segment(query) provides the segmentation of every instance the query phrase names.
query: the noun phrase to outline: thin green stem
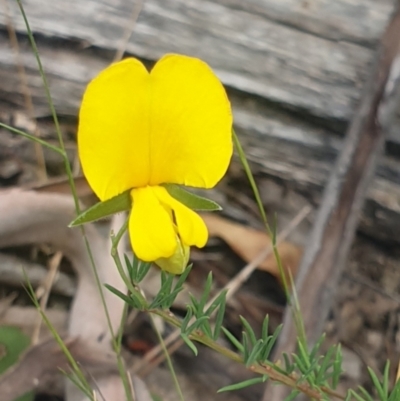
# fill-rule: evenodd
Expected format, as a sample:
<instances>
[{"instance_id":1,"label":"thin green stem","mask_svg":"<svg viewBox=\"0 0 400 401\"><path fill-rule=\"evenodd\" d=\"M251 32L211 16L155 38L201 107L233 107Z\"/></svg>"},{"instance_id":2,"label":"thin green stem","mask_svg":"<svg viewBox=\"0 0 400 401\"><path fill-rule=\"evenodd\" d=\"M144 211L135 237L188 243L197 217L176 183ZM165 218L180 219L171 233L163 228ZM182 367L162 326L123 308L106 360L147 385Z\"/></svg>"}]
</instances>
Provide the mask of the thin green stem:
<instances>
[{"instance_id":1,"label":"thin green stem","mask_svg":"<svg viewBox=\"0 0 400 401\"><path fill-rule=\"evenodd\" d=\"M26 288L27 292L33 303L39 312L43 320L49 329L55 340L60 347L67 359L70 364L73 371L80 385L80 387L91 400L95 401L92 392L91 388L80 368L61 337L48 318L41 307L36 297L35 292L29 280L29 278L24 269L23 273L26 284Z\"/></svg>"},{"instance_id":2,"label":"thin green stem","mask_svg":"<svg viewBox=\"0 0 400 401\"><path fill-rule=\"evenodd\" d=\"M276 238L275 231L271 230L267 218L265 211L258 188L253 175L246 156L242 146L234 130L232 128L233 141L243 167L253 192L258 208L264 223L266 229L269 235L271 236L274 255L276 259L279 271L282 281L287 300L290 304L290 293L289 288L284 270L281 262L276 243Z\"/></svg>"},{"instance_id":3,"label":"thin green stem","mask_svg":"<svg viewBox=\"0 0 400 401\"><path fill-rule=\"evenodd\" d=\"M173 365L170 355L163 339L154 321L154 317L150 314L150 316L152 323L154 331L155 331L159 341L164 353L170 372L177 392L181 401L184 401L184 397Z\"/></svg>"},{"instance_id":4,"label":"thin green stem","mask_svg":"<svg viewBox=\"0 0 400 401\"><path fill-rule=\"evenodd\" d=\"M121 261L120 256L118 252L118 244L123 235L126 231L128 226L128 221L125 222L117 234L112 233L111 235L112 247L111 254L113 258L116 265L118 271L121 277L128 289L130 293L136 294L140 299L143 307L147 307L147 302L141 293L135 287L126 273Z\"/></svg>"},{"instance_id":5,"label":"thin green stem","mask_svg":"<svg viewBox=\"0 0 400 401\"><path fill-rule=\"evenodd\" d=\"M291 298L291 287L295 291L295 287L293 282L290 288L288 284L286 276L279 253L276 241L276 230L271 230L267 220L266 214L262 203L259 191L242 146L234 130L232 130L234 144L251 187L264 223L268 233L272 239L272 247L277 264L286 298L288 303L292 308L293 317L300 340L306 347L306 339L304 325L299 304L295 292Z\"/></svg>"},{"instance_id":6,"label":"thin green stem","mask_svg":"<svg viewBox=\"0 0 400 401\"><path fill-rule=\"evenodd\" d=\"M36 136L32 135L18 129L12 127L6 124L0 122L0 127L4 128L8 130L13 133L17 134L33 141L34 142L38 143L58 153L63 157L65 157L65 151L56 146L52 145L49 143L41 139Z\"/></svg>"},{"instance_id":7,"label":"thin green stem","mask_svg":"<svg viewBox=\"0 0 400 401\"><path fill-rule=\"evenodd\" d=\"M233 141L241 162L251 186L254 195L257 203L258 208L266 228L270 234L270 229L268 225L268 221L267 218L258 188L253 176L245 154L240 142L234 130L232 128Z\"/></svg>"},{"instance_id":8,"label":"thin green stem","mask_svg":"<svg viewBox=\"0 0 400 401\"><path fill-rule=\"evenodd\" d=\"M135 291L132 284L126 274L121 261L118 251L118 245L122 237L126 231L128 225L128 221L125 221L123 225L120 229L117 234L111 233L111 241L112 243L111 254L116 265L119 273L129 291ZM123 360L121 352L122 326L122 322L120 328L117 338L113 336L113 346L117 356L117 360L118 368L123 384L126 396L128 401L134 401L133 393L125 366ZM123 315L127 316L125 307Z\"/></svg>"},{"instance_id":9,"label":"thin green stem","mask_svg":"<svg viewBox=\"0 0 400 401\"><path fill-rule=\"evenodd\" d=\"M80 207L75 184L70 164L66 152L57 114L51 95L47 79L43 67L37 46L27 17L23 6L21 0L16 0L22 16L24 20L31 46L36 59L45 90L46 95L53 119L60 147L57 151L61 154L60 151L61 149L64 160L65 168L73 197L77 215L80 215ZM83 235L85 246L87 250L91 266L95 279L96 285L98 289L103 309L105 313L108 327L114 340L115 336L113 329L102 286L95 263L93 255L83 227L81 229Z\"/></svg>"},{"instance_id":10,"label":"thin green stem","mask_svg":"<svg viewBox=\"0 0 400 401\"><path fill-rule=\"evenodd\" d=\"M78 214L80 213L80 209L79 202L71 168L68 158L66 154L65 147L60 127L58 118L54 104L51 95L48 83L41 60L35 39L34 38L30 25L23 6L21 0L17 0L18 5L26 27L29 40L35 57L38 65L40 75L42 79L48 104L52 115L55 126L56 131L58 138L60 147L64 154L64 161L65 167L72 193L74 198L75 206Z\"/></svg>"}]
</instances>

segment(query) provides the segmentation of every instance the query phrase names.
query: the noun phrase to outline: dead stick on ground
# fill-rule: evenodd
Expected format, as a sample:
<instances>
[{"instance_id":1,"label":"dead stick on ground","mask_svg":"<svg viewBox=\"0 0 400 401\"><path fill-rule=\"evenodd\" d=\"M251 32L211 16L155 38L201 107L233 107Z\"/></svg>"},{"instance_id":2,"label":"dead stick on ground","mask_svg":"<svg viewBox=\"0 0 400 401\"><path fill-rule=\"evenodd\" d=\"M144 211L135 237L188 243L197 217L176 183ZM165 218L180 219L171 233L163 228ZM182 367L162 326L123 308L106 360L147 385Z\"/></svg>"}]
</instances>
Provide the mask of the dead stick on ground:
<instances>
[{"instance_id":1,"label":"dead stick on ground","mask_svg":"<svg viewBox=\"0 0 400 401\"><path fill-rule=\"evenodd\" d=\"M206 310L220 294L223 291L228 290L226 297L227 300L233 296L244 282L246 281L258 266L261 263L272 253L273 249L271 245L261 252L253 261L248 264L231 280L209 301L205 307ZM290 233L302 222L311 211L310 207L306 206L298 213L284 230L278 235L277 244L278 245L287 238ZM144 356L144 357L134 368L134 372L144 372L140 375L143 376L149 373L149 369L146 364L159 355L162 351L161 346L156 346ZM176 344L169 346L179 338L181 330L177 329L170 334L164 341L166 346L173 352L179 348L183 344L183 340L178 340ZM157 361L152 362L151 367L153 368L163 361L164 357L161 354Z\"/></svg>"},{"instance_id":2,"label":"dead stick on ground","mask_svg":"<svg viewBox=\"0 0 400 401\"><path fill-rule=\"evenodd\" d=\"M398 103L400 89L400 1L397 0L397 9L384 34L376 57L377 61L372 73L367 81L359 107L355 114L347 133L344 145L328 184L301 264L297 275L296 286L308 341L312 345L321 335L341 273L345 264L354 235L363 201L374 171L377 158L381 155L384 142L384 135L391 122ZM295 351L297 333L291 310L286 310L283 331L275 355L279 358L283 352L290 354ZM275 386L268 386L264 396L264 401L282 401L291 389Z\"/></svg>"}]
</instances>

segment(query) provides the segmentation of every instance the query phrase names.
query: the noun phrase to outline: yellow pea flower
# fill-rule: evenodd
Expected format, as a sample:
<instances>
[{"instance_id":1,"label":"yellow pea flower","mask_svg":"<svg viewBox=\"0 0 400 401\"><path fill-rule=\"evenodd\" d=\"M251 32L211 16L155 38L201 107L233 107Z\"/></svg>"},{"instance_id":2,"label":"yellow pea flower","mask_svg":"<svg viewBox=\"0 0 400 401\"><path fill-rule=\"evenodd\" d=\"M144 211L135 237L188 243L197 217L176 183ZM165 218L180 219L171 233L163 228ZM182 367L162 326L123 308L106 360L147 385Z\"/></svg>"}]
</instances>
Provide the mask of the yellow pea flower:
<instances>
[{"instance_id":1,"label":"yellow pea flower","mask_svg":"<svg viewBox=\"0 0 400 401\"><path fill-rule=\"evenodd\" d=\"M108 67L90 82L84 94L79 116L78 149L83 171L91 187L102 202L131 189L132 209L129 218L129 229L132 248L139 259L150 262L158 260L160 267L173 273L180 273L185 269L172 261L182 256L187 262L190 246L204 247L208 234L205 224L199 215L172 197L161 184L177 184L208 189L216 185L226 172L232 153L232 116L230 104L223 86L207 64L198 59L180 55L169 54L161 58L149 73L139 59L129 58Z\"/></svg>"}]
</instances>

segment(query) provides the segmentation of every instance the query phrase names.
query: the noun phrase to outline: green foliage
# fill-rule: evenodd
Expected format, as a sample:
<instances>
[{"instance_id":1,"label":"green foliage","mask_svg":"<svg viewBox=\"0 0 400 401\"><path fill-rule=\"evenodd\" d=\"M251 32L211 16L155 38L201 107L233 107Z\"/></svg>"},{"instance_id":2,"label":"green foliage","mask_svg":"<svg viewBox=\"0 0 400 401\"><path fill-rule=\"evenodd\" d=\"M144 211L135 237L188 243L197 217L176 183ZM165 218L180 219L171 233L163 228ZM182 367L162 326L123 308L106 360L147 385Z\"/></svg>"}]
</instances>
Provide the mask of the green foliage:
<instances>
[{"instance_id":1,"label":"green foliage","mask_svg":"<svg viewBox=\"0 0 400 401\"><path fill-rule=\"evenodd\" d=\"M385 366L381 381L376 374L372 369L368 367L368 371L370 376L376 393L379 401L396 401L400 400L400 380L396 382L392 390L389 392L389 382L390 362L388 361ZM376 398L369 394L363 387L359 387L357 392L350 389L346 397L346 401L353 399L357 401L375 401Z\"/></svg>"},{"instance_id":2,"label":"green foliage","mask_svg":"<svg viewBox=\"0 0 400 401\"><path fill-rule=\"evenodd\" d=\"M125 191L123 193L103 202L99 202L83 212L75 219L70 223L70 227L75 227L87 223L96 221L114 215L114 214L130 210L132 201L131 202L130 191Z\"/></svg>"},{"instance_id":3,"label":"green foliage","mask_svg":"<svg viewBox=\"0 0 400 401\"><path fill-rule=\"evenodd\" d=\"M171 196L189 208L196 211L218 211L222 210L221 206L216 203L216 202L192 193L188 191L181 186L173 184L165 184L163 185Z\"/></svg>"},{"instance_id":4,"label":"green foliage","mask_svg":"<svg viewBox=\"0 0 400 401\"><path fill-rule=\"evenodd\" d=\"M84 211L75 219L70 223L70 227L75 227L83 224L92 222L109 217L117 213L131 210L132 202L129 190L106 201L96 203L96 204ZM180 186L173 184L166 184L164 186L170 195L192 210L201 211L218 211L223 209L215 202L189 192Z\"/></svg>"},{"instance_id":5,"label":"green foliage","mask_svg":"<svg viewBox=\"0 0 400 401\"><path fill-rule=\"evenodd\" d=\"M21 353L29 347L30 343L30 338L24 334L21 330L15 327L7 326L0 326L0 375L4 372L10 367L16 363ZM34 399L34 393L27 393L14 401L30 401Z\"/></svg>"}]
</instances>

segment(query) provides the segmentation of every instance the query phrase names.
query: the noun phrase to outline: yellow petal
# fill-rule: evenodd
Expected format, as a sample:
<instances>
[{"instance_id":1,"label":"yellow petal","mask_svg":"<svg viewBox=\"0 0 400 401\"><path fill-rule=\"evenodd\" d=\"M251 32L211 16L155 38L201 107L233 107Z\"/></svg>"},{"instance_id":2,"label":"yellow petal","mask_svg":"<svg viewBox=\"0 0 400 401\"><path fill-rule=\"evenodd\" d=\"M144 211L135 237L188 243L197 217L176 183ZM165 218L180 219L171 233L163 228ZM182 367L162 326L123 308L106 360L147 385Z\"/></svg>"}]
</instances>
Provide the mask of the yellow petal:
<instances>
[{"instance_id":1,"label":"yellow petal","mask_svg":"<svg viewBox=\"0 0 400 401\"><path fill-rule=\"evenodd\" d=\"M84 173L91 187L101 200L106 200L131 188L148 185L150 173L149 161L149 129L150 97L151 91L150 76L142 63L135 59L130 58L110 66L100 73L88 86L84 95L79 117L78 142L79 155Z\"/></svg>"},{"instance_id":2,"label":"yellow petal","mask_svg":"<svg viewBox=\"0 0 400 401\"><path fill-rule=\"evenodd\" d=\"M133 206L129 220L129 231L131 240L131 244L135 254L139 259L149 262L154 261L160 258L168 258L173 255L177 247L176 234L170 214L166 208L161 204L155 192L155 189L151 187L145 187L132 190L131 194L133 201Z\"/></svg>"},{"instance_id":3,"label":"yellow petal","mask_svg":"<svg viewBox=\"0 0 400 401\"><path fill-rule=\"evenodd\" d=\"M198 59L179 55L165 55L155 66L151 72L151 78L153 90L151 108L151 166L150 185L156 185L164 183L174 183L197 187L209 188L214 186L226 172L232 153L232 139L231 135L232 119L230 104L225 91L221 83L207 64Z\"/></svg>"},{"instance_id":4,"label":"yellow petal","mask_svg":"<svg viewBox=\"0 0 400 401\"><path fill-rule=\"evenodd\" d=\"M207 188L214 186L226 172L232 153L231 127L232 123L231 109L224 88L207 64L197 59L178 55L167 55L158 62L150 74L137 59L128 59L110 66L89 84L84 96L79 116L78 145L82 167L90 185L101 200L106 200L128 189L165 183L174 183Z\"/></svg>"},{"instance_id":5,"label":"yellow petal","mask_svg":"<svg viewBox=\"0 0 400 401\"><path fill-rule=\"evenodd\" d=\"M160 202L174 211L177 229L180 237L183 244L189 246L196 246L200 248L205 246L208 238L208 230L202 218L195 212L185 206L170 195L164 187L154 187L154 191Z\"/></svg>"}]
</instances>

